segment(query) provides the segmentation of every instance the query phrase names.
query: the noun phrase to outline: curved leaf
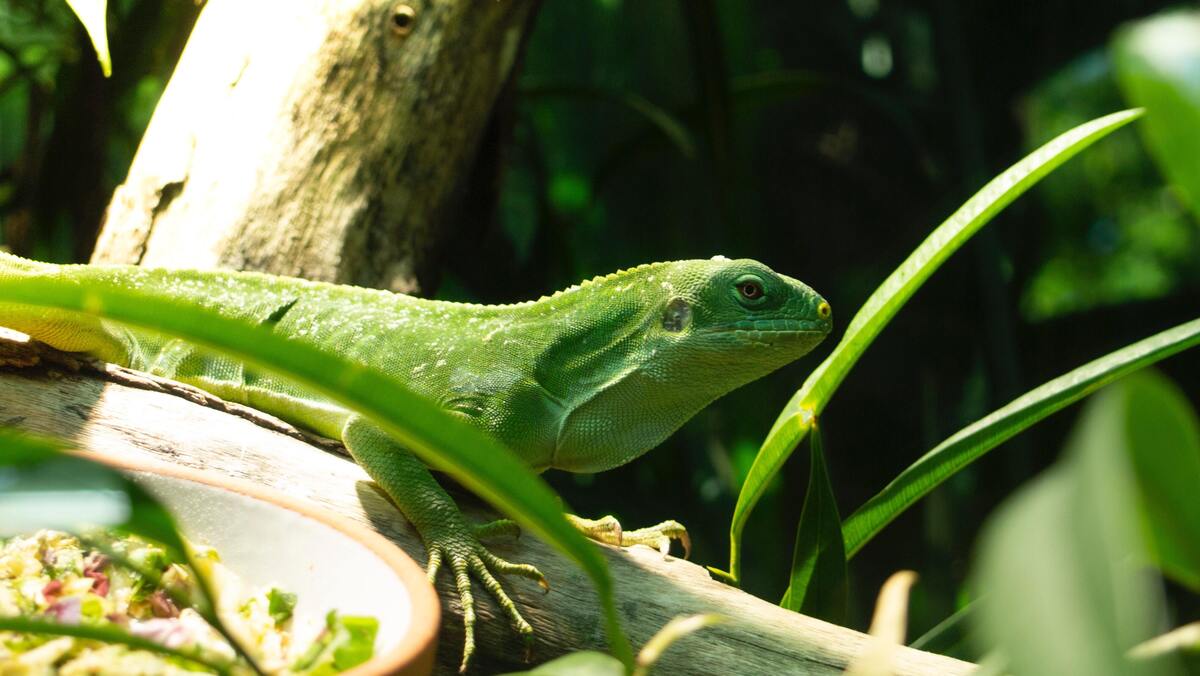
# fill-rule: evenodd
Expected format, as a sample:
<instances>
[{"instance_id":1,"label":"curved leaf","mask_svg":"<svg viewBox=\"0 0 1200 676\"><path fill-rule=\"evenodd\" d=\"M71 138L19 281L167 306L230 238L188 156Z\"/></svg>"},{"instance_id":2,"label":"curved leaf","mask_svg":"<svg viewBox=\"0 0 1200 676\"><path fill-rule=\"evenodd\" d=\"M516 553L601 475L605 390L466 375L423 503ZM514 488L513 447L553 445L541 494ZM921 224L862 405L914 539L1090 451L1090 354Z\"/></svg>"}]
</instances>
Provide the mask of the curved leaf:
<instances>
[{"instance_id":1,"label":"curved leaf","mask_svg":"<svg viewBox=\"0 0 1200 676\"><path fill-rule=\"evenodd\" d=\"M1082 366L1038 387L956 433L928 452L846 519L843 525L847 554L852 556L885 526L911 505L949 477L987 452L1032 425L1126 374L1200 343L1200 318L1149 337Z\"/></svg>"},{"instance_id":2,"label":"curved leaf","mask_svg":"<svg viewBox=\"0 0 1200 676\"><path fill-rule=\"evenodd\" d=\"M1089 401L1075 427L1062 460L1007 501L989 521L982 535L974 586L982 591L977 625L981 636L1008 659L1008 673L1047 676L1070 673L1109 676L1150 673L1165 676L1181 673L1174 660L1157 661L1151 669L1128 662L1126 650L1151 636L1164 611L1162 588L1157 581L1135 573L1142 545L1137 522L1137 500L1125 436L1124 390L1113 387Z\"/></svg>"},{"instance_id":3,"label":"curved leaf","mask_svg":"<svg viewBox=\"0 0 1200 676\"><path fill-rule=\"evenodd\" d=\"M1136 22L1118 32L1111 47L1114 68L1119 84L1128 100L1147 109L1148 115L1140 130L1148 149L1179 198L1200 219L1200 136L1194 132L1200 122L1200 70L1196 65L1200 57L1200 12L1175 10Z\"/></svg>"},{"instance_id":4,"label":"curved leaf","mask_svg":"<svg viewBox=\"0 0 1200 676\"><path fill-rule=\"evenodd\" d=\"M844 623L848 590L845 552L840 519L826 466L819 428L814 426L810 438L811 450L810 477L795 540L790 584L780 604L786 608L837 624Z\"/></svg>"},{"instance_id":5,"label":"curved leaf","mask_svg":"<svg viewBox=\"0 0 1200 676\"><path fill-rule=\"evenodd\" d=\"M112 69L106 30L106 18L107 0L65 0L83 25L89 37L96 52L99 63L105 77L111 76Z\"/></svg>"},{"instance_id":6,"label":"curved leaf","mask_svg":"<svg viewBox=\"0 0 1200 676\"><path fill-rule=\"evenodd\" d=\"M739 495L730 530L730 574L735 580L740 577L740 538L750 513L775 476L860 356L904 304L942 263L996 214L1048 173L1091 144L1138 117L1142 111L1132 110L1111 114L1071 129L1042 146L988 183L935 230L875 291L851 321L842 339L830 355L809 377L784 408L760 449Z\"/></svg>"},{"instance_id":7,"label":"curved leaf","mask_svg":"<svg viewBox=\"0 0 1200 676\"><path fill-rule=\"evenodd\" d=\"M1137 483L1140 504L1150 557L1167 576L1195 590L1200 590L1200 503L1195 496L1200 483L1200 422L1188 398L1168 379L1150 369L1125 379L1115 387L1121 389L1125 430L1125 444Z\"/></svg>"},{"instance_id":8,"label":"curved leaf","mask_svg":"<svg viewBox=\"0 0 1200 676\"><path fill-rule=\"evenodd\" d=\"M301 342L288 340L261 327L224 317L198 304L170 298L148 289L130 290L110 282L97 280L84 287L69 279L41 278L0 278L0 297L7 303L79 312L183 338L198 345L235 356L253 367L276 373L366 415L432 467L448 473L485 500L555 546L581 566L596 586L602 605L613 652L627 664L632 664L632 651L619 625L611 593L612 580L603 557L563 516L559 500L549 487L510 451L493 438L450 415L381 372Z\"/></svg>"}]
</instances>

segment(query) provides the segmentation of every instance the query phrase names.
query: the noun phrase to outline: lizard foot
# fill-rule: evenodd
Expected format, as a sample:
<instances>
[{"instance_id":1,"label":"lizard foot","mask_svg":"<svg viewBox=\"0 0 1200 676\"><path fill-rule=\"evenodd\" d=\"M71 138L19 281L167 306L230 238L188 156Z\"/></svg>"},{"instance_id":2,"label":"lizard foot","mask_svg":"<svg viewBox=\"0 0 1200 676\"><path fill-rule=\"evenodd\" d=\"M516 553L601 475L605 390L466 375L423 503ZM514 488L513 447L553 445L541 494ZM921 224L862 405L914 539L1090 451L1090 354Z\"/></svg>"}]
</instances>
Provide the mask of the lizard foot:
<instances>
[{"instance_id":1,"label":"lizard foot","mask_svg":"<svg viewBox=\"0 0 1200 676\"><path fill-rule=\"evenodd\" d=\"M588 537L597 541L617 546L630 546L641 544L656 549L665 556L669 553L670 545L673 539L679 540L683 546L685 559L690 556L690 539L685 527L675 520L669 520L649 527L628 531L623 530L619 522L610 515L594 520L567 514L568 520L579 530Z\"/></svg>"},{"instance_id":2,"label":"lizard foot","mask_svg":"<svg viewBox=\"0 0 1200 676\"><path fill-rule=\"evenodd\" d=\"M426 543L428 554L427 576L431 582L435 582L439 571L444 565L454 577L463 615L464 631L463 657L459 670L461 674L466 671L475 650L474 629L476 618L470 577L475 577L494 598L526 645L527 656L532 650L533 629L520 613L515 604L501 585L496 576L510 574L534 580L547 592L549 586L543 574L535 566L509 562L490 552L476 538L481 535L511 534L517 526L509 520L501 520L473 528L474 532L453 530L431 537Z\"/></svg>"}]
</instances>

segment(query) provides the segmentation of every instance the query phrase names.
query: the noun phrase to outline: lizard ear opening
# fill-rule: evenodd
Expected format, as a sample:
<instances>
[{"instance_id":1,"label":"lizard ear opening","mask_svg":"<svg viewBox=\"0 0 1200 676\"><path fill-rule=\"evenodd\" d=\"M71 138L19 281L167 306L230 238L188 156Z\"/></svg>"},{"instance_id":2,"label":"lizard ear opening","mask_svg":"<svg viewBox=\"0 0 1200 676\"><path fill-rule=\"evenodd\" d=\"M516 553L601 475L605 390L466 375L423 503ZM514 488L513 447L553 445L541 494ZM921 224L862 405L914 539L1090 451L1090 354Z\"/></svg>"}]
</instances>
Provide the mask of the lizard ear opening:
<instances>
[{"instance_id":1,"label":"lizard ear opening","mask_svg":"<svg viewBox=\"0 0 1200 676\"><path fill-rule=\"evenodd\" d=\"M681 298L674 298L666 305L662 320L662 325L665 330L671 332L680 332L690 324L692 317L692 310L690 304L685 300Z\"/></svg>"}]
</instances>

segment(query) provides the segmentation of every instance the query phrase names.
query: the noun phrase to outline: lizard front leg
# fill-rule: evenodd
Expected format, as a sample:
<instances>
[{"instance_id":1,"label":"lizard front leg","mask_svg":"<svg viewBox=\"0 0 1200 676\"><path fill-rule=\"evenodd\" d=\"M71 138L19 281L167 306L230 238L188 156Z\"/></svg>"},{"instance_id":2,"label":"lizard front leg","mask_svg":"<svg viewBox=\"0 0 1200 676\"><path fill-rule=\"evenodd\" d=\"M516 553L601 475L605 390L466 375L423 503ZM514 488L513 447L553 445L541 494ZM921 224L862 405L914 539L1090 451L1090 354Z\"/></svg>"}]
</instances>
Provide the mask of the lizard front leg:
<instances>
[{"instance_id":1,"label":"lizard front leg","mask_svg":"<svg viewBox=\"0 0 1200 676\"><path fill-rule=\"evenodd\" d=\"M533 630L496 578L495 574L512 574L535 580L547 591L548 585L543 574L531 565L510 563L489 552L478 538L495 534L516 532L515 524L507 519L476 527L469 525L452 499L417 458L365 418L354 414L346 423L342 432L342 440L356 462L382 487L420 534L428 555L427 571L430 581L434 582L439 571L443 566L449 569L455 580L463 614L465 634L460 672L466 671L475 648L474 637L475 612L470 577L475 576L494 597L529 648Z\"/></svg>"},{"instance_id":2,"label":"lizard front leg","mask_svg":"<svg viewBox=\"0 0 1200 676\"><path fill-rule=\"evenodd\" d=\"M685 527L677 521L668 520L653 526L629 531L623 530L619 522L610 514L599 519L588 519L567 513L567 518L575 528L591 539L608 544L619 546L645 545L658 550L665 556L669 553L670 544L673 539L678 539L684 547L684 559L690 557L690 539Z\"/></svg>"}]
</instances>

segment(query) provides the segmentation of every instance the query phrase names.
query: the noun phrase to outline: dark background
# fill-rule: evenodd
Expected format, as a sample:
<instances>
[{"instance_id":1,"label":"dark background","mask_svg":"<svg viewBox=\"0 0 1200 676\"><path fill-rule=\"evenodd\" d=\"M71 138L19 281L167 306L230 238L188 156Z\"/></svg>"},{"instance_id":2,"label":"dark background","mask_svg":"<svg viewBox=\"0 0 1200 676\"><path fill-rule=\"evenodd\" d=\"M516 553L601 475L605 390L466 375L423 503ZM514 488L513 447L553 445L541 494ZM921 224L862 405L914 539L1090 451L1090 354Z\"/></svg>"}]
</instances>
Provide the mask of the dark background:
<instances>
[{"instance_id":1,"label":"dark background","mask_svg":"<svg viewBox=\"0 0 1200 676\"><path fill-rule=\"evenodd\" d=\"M490 301L529 299L596 274L650 261L709 256L754 257L813 286L833 304L836 332L817 352L707 409L659 449L631 465L596 476L548 475L576 512L615 515L629 528L676 517L691 528L696 561L724 568L728 525L741 481L774 417L839 336L859 305L932 229L983 183L1047 139L1087 119L1128 107L1111 76L1108 45L1121 24L1185 2L988 2L855 0L815 3L635 0L544 0L502 128L502 181L495 209L471 203L445 249L438 297ZM840 509L845 516L938 441L1024 391L1117 347L1195 317L1200 279L1196 219L1180 205L1144 150L1137 129L1126 129L1092 147L1009 208L941 269L887 328L845 382L822 417L826 452ZM49 261L86 261L106 202L125 171L197 10L189 1L110 1L114 76L104 81L83 32L61 0L0 0L0 236L13 251ZM851 625L864 628L880 583L898 568L919 571L909 635L916 636L972 598L965 579L979 525L1002 498L1056 458L1076 411L1070 408L994 451L909 511L851 561ZM808 471L806 453L798 453L755 512L745 536L745 588L774 601L784 589ZM1160 367L1195 399L1200 356L1184 353Z\"/></svg>"}]
</instances>

